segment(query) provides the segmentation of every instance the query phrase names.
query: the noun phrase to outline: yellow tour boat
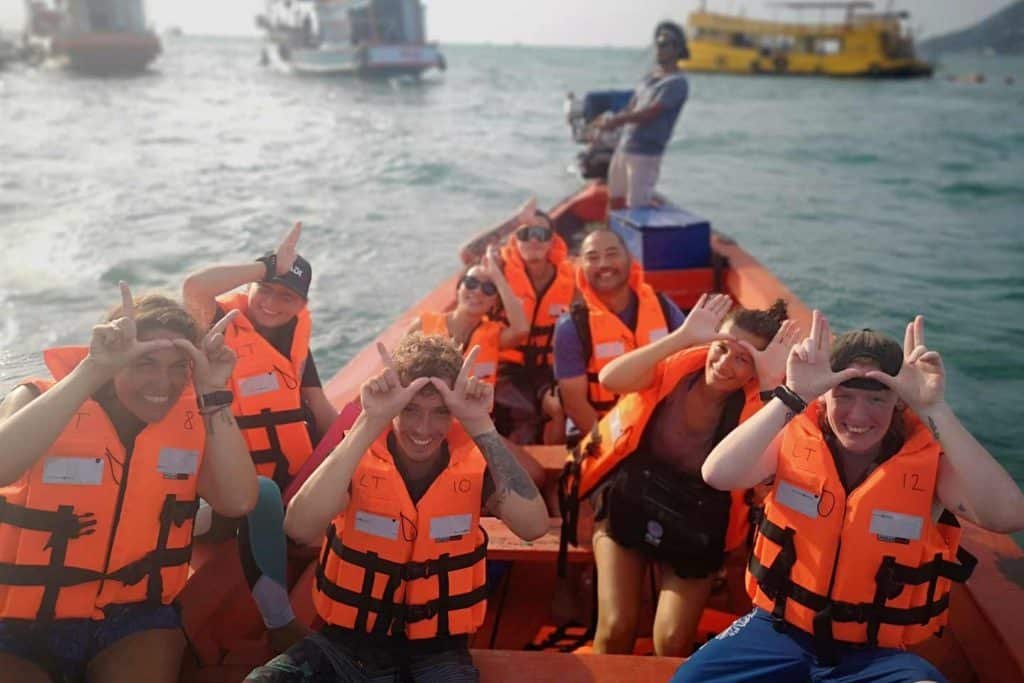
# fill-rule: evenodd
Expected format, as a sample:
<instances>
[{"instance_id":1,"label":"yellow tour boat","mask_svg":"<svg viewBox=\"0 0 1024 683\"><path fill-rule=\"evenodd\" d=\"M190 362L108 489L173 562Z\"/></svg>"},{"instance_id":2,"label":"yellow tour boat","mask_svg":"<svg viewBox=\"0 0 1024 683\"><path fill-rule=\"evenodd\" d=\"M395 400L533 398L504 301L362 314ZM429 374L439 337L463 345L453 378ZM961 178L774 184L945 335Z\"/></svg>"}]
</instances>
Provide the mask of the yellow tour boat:
<instances>
[{"instance_id":1,"label":"yellow tour boat","mask_svg":"<svg viewBox=\"0 0 1024 683\"><path fill-rule=\"evenodd\" d=\"M688 17L687 29L690 57L680 63L681 67L692 72L894 78L931 76L933 66L915 56L913 40L908 27L908 13L903 11L874 12L872 2L845 1L841 2L777 2L771 7L798 11L816 11L822 19L829 13L844 12L843 21L808 23L791 23L748 18L706 11L705 3Z\"/></svg>"}]
</instances>

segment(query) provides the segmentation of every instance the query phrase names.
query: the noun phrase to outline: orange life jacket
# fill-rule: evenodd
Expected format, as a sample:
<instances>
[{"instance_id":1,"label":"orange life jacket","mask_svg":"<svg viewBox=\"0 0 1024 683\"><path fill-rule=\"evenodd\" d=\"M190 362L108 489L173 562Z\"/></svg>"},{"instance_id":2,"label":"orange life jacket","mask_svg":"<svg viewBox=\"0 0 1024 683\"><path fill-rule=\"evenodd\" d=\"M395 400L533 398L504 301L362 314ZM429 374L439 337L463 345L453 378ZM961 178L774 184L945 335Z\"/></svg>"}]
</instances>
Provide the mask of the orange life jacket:
<instances>
[{"instance_id":1,"label":"orange life jacket","mask_svg":"<svg viewBox=\"0 0 1024 683\"><path fill-rule=\"evenodd\" d=\"M152 605L170 604L186 583L191 547L193 517L198 506L196 489L206 435L193 392L187 389L161 422L147 425L136 438L131 453L127 453L105 411L92 398L84 402L50 448L14 483L0 488L0 618L45 621L76 618L104 619L102 608L108 605L146 602ZM43 356L55 380L30 380L42 393L73 370L88 352L84 347L47 349Z\"/></svg>"},{"instance_id":2,"label":"orange life jacket","mask_svg":"<svg viewBox=\"0 0 1024 683\"><path fill-rule=\"evenodd\" d=\"M530 330L524 343L513 349L500 350L499 360L533 369L552 367L552 347L555 324L560 316L568 310L575 294L575 270L568 258L568 249L561 237L554 234L548 258L555 268L554 279L541 291L536 290L526 270L526 266L515 244L508 243L500 250L505 266L503 272L512 290L522 303L527 318L530 322Z\"/></svg>"},{"instance_id":3,"label":"orange life jacket","mask_svg":"<svg viewBox=\"0 0 1024 683\"><path fill-rule=\"evenodd\" d=\"M704 370L709 347L703 346L677 352L667 358L659 382L647 389L622 396L613 409L598 422L596 431L585 436L569 455L560 480L560 504L562 508L563 534L566 543L576 544L576 524L579 500L587 496L622 464L639 446L646 428L657 407L678 385L684 378ZM733 491L725 548L730 550L740 546L747 537L749 529L749 506L746 500L747 490ZM742 423L764 405L759 396L759 384L755 376L743 387L744 405L739 418Z\"/></svg>"},{"instance_id":4,"label":"orange life jacket","mask_svg":"<svg viewBox=\"0 0 1024 683\"><path fill-rule=\"evenodd\" d=\"M814 404L789 424L783 433L774 485L767 497L747 575L747 586L755 604L800 629L814 635L819 644L828 645L835 641L899 648L928 638L946 622L951 581L965 581L977 561L959 546L960 526L947 510L937 523L932 520L941 448L921 422L907 411L903 415L910 432L900 451L882 463L849 493L845 492L835 462L818 425L818 406Z\"/></svg>"},{"instance_id":5,"label":"orange life jacket","mask_svg":"<svg viewBox=\"0 0 1024 683\"><path fill-rule=\"evenodd\" d=\"M217 298L218 303L225 312L236 309L240 312L228 327L225 334L225 344L235 351L238 358L231 379L231 388L234 393L233 413L245 439L258 474L272 478L283 489L314 450L307 426L309 415L302 402L301 381L308 353L312 321L305 306L299 313L288 358L284 356L258 332L247 316L249 299L244 292Z\"/></svg>"},{"instance_id":6,"label":"orange life jacket","mask_svg":"<svg viewBox=\"0 0 1024 683\"><path fill-rule=\"evenodd\" d=\"M495 385L500 345L500 336L503 325L495 321L485 318L475 327L463 348L464 355L470 351L475 344L480 347L471 373L479 379ZM445 313L424 312L420 314L421 330L424 334L445 336L450 338L452 336L447 326L447 318Z\"/></svg>"},{"instance_id":7,"label":"orange life jacket","mask_svg":"<svg viewBox=\"0 0 1024 683\"><path fill-rule=\"evenodd\" d=\"M411 639L473 633L482 622L486 611L486 533L478 526L486 461L465 433L455 426L449 436L450 462L415 505L387 447L387 432L378 438L361 460L351 480L351 497L346 511L332 522L323 544L313 599L318 613L327 623L380 635L404 635Z\"/></svg>"},{"instance_id":8,"label":"orange life jacket","mask_svg":"<svg viewBox=\"0 0 1024 683\"><path fill-rule=\"evenodd\" d=\"M632 331L601 301L584 276L582 268L577 271L577 286L583 296L583 302L574 304L571 313L587 357L588 397L599 417L604 415L614 406L618 396L601 385L598 378L600 370L616 358L628 352L657 340L668 334L668 318L665 300L648 285L642 281L642 269L635 261L630 266L629 285L638 298L637 327Z\"/></svg>"}]
</instances>

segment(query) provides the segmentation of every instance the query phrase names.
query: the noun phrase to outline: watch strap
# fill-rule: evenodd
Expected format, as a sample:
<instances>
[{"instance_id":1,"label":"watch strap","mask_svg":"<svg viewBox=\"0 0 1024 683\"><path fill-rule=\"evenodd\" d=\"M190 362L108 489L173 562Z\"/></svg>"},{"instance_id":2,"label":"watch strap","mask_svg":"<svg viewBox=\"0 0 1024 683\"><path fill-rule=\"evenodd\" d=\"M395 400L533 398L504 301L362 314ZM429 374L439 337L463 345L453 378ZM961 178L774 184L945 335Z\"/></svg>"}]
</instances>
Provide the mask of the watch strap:
<instances>
[{"instance_id":1,"label":"watch strap","mask_svg":"<svg viewBox=\"0 0 1024 683\"><path fill-rule=\"evenodd\" d=\"M770 389L768 390L764 390L759 392L759 397L762 403L766 403L770 401L774 396L774 389Z\"/></svg>"},{"instance_id":2,"label":"watch strap","mask_svg":"<svg viewBox=\"0 0 1024 683\"><path fill-rule=\"evenodd\" d=\"M277 258L276 253L271 253L258 258L257 261L263 263L265 267L265 273L262 279L264 281L268 281L277 275Z\"/></svg>"},{"instance_id":3,"label":"watch strap","mask_svg":"<svg viewBox=\"0 0 1024 683\"><path fill-rule=\"evenodd\" d=\"M197 396L200 410L229 405L233 402L234 396L233 392L229 390L219 390Z\"/></svg>"},{"instance_id":4,"label":"watch strap","mask_svg":"<svg viewBox=\"0 0 1024 683\"><path fill-rule=\"evenodd\" d=\"M783 384L776 387L772 392L773 396L781 401L796 414L802 413L807 407L807 403L787 386Z\"/></svg>"}]
</instances>

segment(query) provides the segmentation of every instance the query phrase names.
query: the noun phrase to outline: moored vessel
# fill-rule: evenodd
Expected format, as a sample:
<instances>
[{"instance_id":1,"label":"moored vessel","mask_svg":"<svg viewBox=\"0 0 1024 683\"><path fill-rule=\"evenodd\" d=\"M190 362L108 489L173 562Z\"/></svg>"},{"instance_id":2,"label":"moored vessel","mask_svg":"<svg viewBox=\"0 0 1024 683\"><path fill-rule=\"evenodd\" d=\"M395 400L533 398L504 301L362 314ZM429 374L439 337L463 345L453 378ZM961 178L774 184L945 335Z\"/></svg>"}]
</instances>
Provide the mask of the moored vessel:
<instances>
[{"instance_id":1,"label":"moored vessel","mask_svg":"<svg viewBox=\"0 0 1024 683\"><path fill-rule=\"evenodd\" d=\"M687 21L687 34L691 57L680 64L685 70L698 72L767 75L809 75L843 77L890 78L928 77L933 73L932 65L916 57L913 38L908 27L909 15L906 11L874 11L874 3L857 0L836 2L774 2L771 7L796 11L798 20L793 22L773 21L708 11L704 5L690 14ZM822 20L817 22L798 21L803 11L820 12ZM823 20L827 14L841 13L842 19Z\"/></svg>"},{"instance_id":2,"label":"moored vessel","mask_svg":"<svg viewBox=\"0 0 1024 683\"><path fill-rule=\"evenodd\" d=\"M141 72L161 53L160 39L147 25L143 0L70 0L63 2L32 0L28 5L27 41L48 57L64 61L75 70L97 75L115 75Z\"/></svg>"},{"instance_id":3,"label":"moored vessel","mask_svg":"<svg viewBox=\"0 0 1024 683\"><path fill-rule=\"evenodd\" d=\"M363 76L418 76L430 68L445 69L445 60L437 45L426 40L425 15L423 6L416 0L268 0L264 14L257 17L257 25L266 31L267 44L263 51L263 63L279 64L299 73L319 75L352 74Z\"/></svg>"}]
</instances>

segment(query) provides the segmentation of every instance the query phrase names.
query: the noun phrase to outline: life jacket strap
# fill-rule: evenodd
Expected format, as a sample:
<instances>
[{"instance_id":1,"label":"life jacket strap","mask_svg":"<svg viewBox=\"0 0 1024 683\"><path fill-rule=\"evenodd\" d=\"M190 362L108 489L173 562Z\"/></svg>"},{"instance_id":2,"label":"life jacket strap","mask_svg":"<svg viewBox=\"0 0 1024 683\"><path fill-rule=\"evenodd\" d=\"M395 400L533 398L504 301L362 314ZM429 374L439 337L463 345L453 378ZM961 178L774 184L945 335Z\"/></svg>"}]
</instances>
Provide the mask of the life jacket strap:
<instances>
[{"instance_id":1,"label":"life jacket strap","mask_svg":"<svg viewBox=\"0 0 1024 683\"><path fill-rule=\"evenodd\" d=\"M949 608L949 592L935 599L938 578L962 583L969 577L977 563L977 559L963 548L957 548L957 562L950 562L938 554L932 560L916 568L897 563L892 556L885 556L875 577L876 591L872 602L854 603L831 600L828 596L813 592L793 582L790 575L795 559L792 529L783 529L764 516L758 527L758 533L783 548L771 567L763 565L752 553L748 563L748 569L764 593L775 602L772 616L785 621L785 600L792 599L815 613L812 621L813 633L820 656L828 657L834 653L835 640L832 633L832 623L867 623L867 642L876 647L881 624L900 626L925 625ZM905 585L920 585L930 583L925 604L907 608L887 607L885 603L899 595Z\"/></svg>"},{"instance_id":2,"label":"life jacket strap","mask_svg":"<svg viewBox=\"0 0 1024 683\"><path fill-rule=\"evenodd\" d=\"M56 605L60 590L65 587L102 579L104 574L91 570L65 566L69 540L95 533L96 520L93 513L76 514L72 505L61 505L55 510L44 510L8 503L4 497L0 497L0 523L28 530L50 532L50 537L43 549L50 549L50 564L43 566L34 566L5 564L0 570L0 584L39 586L45 586L36 618L40 623L54 620Z\"/></svg>"},{"instance_id":3,"label":"life jacket strap","mask_svg":"<svg viewBox=\"0 0 1024 683\"><path fill-rule=\"evenodd\" d=\"M273 411L268 408L257 414L237 416L236 421L240 429L265 429L269 448L250 452L254 464L274 464L274 470L272 478L283 491L290 482L289 469L290 464L283 450L277 428L284 425L300 423L305 424L309 415L304 409L296 409L284 411Z\"/></svg>"},{"instance_id":4,"label":"life jacket strap","mask_svg":"<svg viewBox=\"0 0 1024 683\"><path fill-rule=\"evenodd\" d=\"M485 584L466 593L453 595L449 594L449 579L452 572L472 567L485 559L488 541L487 532L480 528L484 541L470 552L456 555L444 554L435 559L422 562L399 563L388 560L371 551L359 551L345 545L332 524L328 532L330 540L321 557L316 576L317 588L333 601L355 608L357 612L354 629L366 632L369 612L377 614L373 630L375 634L404 634L407 624L438 617L438 636L450 635L448 613L454 610L469 608L486 598L487 588ZM325 575L328 553L333 553L346 562L364 569L363 584L359 592L347 589L335 583ZM398 604L393 597L403 582L437 576L439 597L422 604ZM381 598L371 597L377 574L387 575L388 580Z\"/></svg>"},{"instance_id":5,"label":"life jacket strap","mask_svg":"<svg viewBox=\"0 0 1024 683\"><path fill-rule=\"evenodd\" d=\"M167 547L172 526L180 528L188 521L193 519L198 508L198 500L177 500L176 494L166 494L160 515L160 526L155 548L140 559L130 563L109 574L108 578L118 581L126 585L135 585L148 576L146 603L152 606L162 605L163 583L162 569L184 565L190 561L192 548L191 540L185 546L174 548Z\"/></svg>"},{"instance_id":6,"label":"life jacket strap","mask_svg":"<svg viewBox=\"0 0 1024 683\"><path fill-rule=\"evenodd\" d=\"M579 443L568 456L558 481L558 501L561 520L561 529L557 562L557 576L564 579L567 575L568 555L568 545L578 546L579 491L580 483L580 461L581 457Z\"/></svg>"}]
</instances>

